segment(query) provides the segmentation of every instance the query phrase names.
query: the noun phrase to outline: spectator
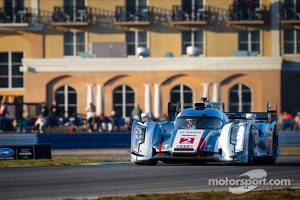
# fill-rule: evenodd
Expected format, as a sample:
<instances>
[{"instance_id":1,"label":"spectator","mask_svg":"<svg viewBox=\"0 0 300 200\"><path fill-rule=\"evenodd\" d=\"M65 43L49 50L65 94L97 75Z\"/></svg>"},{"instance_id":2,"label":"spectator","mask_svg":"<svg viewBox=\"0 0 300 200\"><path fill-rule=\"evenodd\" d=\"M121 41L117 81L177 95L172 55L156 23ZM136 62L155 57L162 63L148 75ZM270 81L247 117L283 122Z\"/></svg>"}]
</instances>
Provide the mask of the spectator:
<instances>
[{"instance_id":1,"label":"spectator","mask_svg":"<svg viewBox=\"0 0 300 200\"><path fill-rule=\"evenodd\" d=\"M27 115L23 117L22 118L19 122L17 130L17 133L20 133L22 131L24 133L28 132L27 131L27 126L29 125L30 121L30 119L28 115Z\"/></svg>"},{"instance_id":2,"label":"spectator","mask_svg":"<svg viewBox=\"0 0 300 200\"><path fill-rule=\"evenodd\" d=\"M47 107L45 102L42 102L41 104L41 108L40 113L35 123L34 129L36 133L43 133L44 131L44 129L47 124L48 117L49 113L49 111L48 107Z\"/></svg>"},{"instance_id":3,"label":"spectator","mask_svg":"<svg viewBox=\"0 0 300 200\"><path fill-rule=\"evenodd\" d=\"M59 122L58 124L58 111L57 102L54 100L52 103L51 107L50 108L50 117L48 121L49 122L49 126L52 128L56 128L54 127L58 126Z\"/></svg>"},{"instance_id":4,"label":"spectator","mask_svg":"<svg viewBox=\"0 0 300 200\"><path fill-rule=\"evenodd\" d=\"M46 118L45 118L41 115L39 115L34 125L34 132L37 133L43 133L44 131L44 129L47 123Z\"/></svg>"},{"instance_id":5,"label":"spectator","mask_svg":"<svg viewBox=\"0 0 300 200\"><path fill-rule=\"evenodd\" d=\"M89 120L95 113L96 112L96 108L92 102L91 102L87 108L86 107L87 114L86 119Z\"/></svg>"},{"instance_id":6,"label":"spectator","mask_svg":"<svg viewBox=\"0 0 300 200\"><path fill-rule=\"evenodd\" d=\"M293 117L290 113L286 112L283 112L281 116L282 120L282 128L283 132L285 130L290 130L292 127L293 121Z\"/></svg>"},{"instance_id":7,"label":"spectator","mask_svg":"<svg viewBox=\"0 0 300 200\"><path fill-rule=\"evenodd\" d=\"M3 132L6 128L6 116L8 113L8 109L6 104L3 100L1 103L0 110L0 132Z\"/></svg>"},{"instance_id":8,"label":"spectator","mask_svg":"<svg viewBox=\"0 0 300 200\"><path fill-rule=\"evenodd\" d=\"M300 130L300 112L297 112L297 113L293 120L293 130L296 131Z\"/></svg>"},{"instance_id":9,"label":"spectator","mask_svg":"<svg viewBox=\"0 0 300 200\"><path fill-rule=\"evenodd\" d=\"M49 112L48 107L47 107L45 102L42 102L41 105L40 115L45 118L47 119L47 118L49 114Z\"/></svg>"},{"instance_id":10,"label":"spectator","mask_svg":"<svg viewBox=\"0 0 300 200\"><path fill-rule=\"evenodd\" d=\"M240 0L233 0L233 8L232 12L233 10L232 14L233 20L240 20L241 18L241 14L242 16L240 6Z\"/></svg>"},{"instance_id":11,"label":"spectator","mask_svg":"<svg viewBox=\"0 0 300 200\"><path fill-rule=\"evenodd\" d=\"M108 131L111 132L112 130L112 123L110 119L102 113L100 113L99 116L99 131L104 132Z\"/></svg>"},{"instance_id":12,"label":"spectator","mask_svg":"<svg viewBox=\"0 0 300 200\"><path fill-rule=\"evenodd\" d=\"M89 132L92 132L98 130L99 126L99 118L97 117L95 111L90 118L88 120L88 128Z\"/></svg>"},{"instance_id":13,"label":"spectator","mask_svg":"<svg viewBox=\"0 0 300 200\"><path fill-rule=\"evenodd\" d=\"M247 0L247 8L248 18L249 20L253 20L254 18L255 3L253 0Z\"/></svg>"},{"instance_id":14,"label":"spectator","mask_svg":"<svg viewBox=\"0 0 300 200\"><path fill-rule=\"evenodd\" d=\"M75 126L76 125L72 124L70 126L70 133L72 133L76 132Z\"/></svg>"},{"instance_id":15,"label":"spectator","mask_svg":"<svg viewBox=\"0 0 300 200\"><path fill-rule=\"evenodd\" d=\"M73 121L70 123L72 124L76 127L78 128L79 127L83 125L83 121L81 116L76 113L75 113L74 117L75 116Z\"/></svg>"},{"instance_id":16,"label":"spectator","mask_svg":"<svg viewBox=\"0 0 300 200\"><path fill-rule=\"evenodd\" d=\"M138 104L135 108L134 107L131 113L131 116L132 118L137 120L141 120L141 115L142 111L139 106Z\"/></svg>"},{"instance_id":17,"label":"spectator","mask_svg":"<svg viewBox=\"0 0 300 200\"><path fill-rule=\"evenodd\" d=\"M108 128L111 133L112 129L113 131L116 125L117 126L118 117L115 111L113 110L111 113L110 117L109 118L110 124L109 122ZM116 128L119 129L119 127Z\"/></svg>"}]
</instances>

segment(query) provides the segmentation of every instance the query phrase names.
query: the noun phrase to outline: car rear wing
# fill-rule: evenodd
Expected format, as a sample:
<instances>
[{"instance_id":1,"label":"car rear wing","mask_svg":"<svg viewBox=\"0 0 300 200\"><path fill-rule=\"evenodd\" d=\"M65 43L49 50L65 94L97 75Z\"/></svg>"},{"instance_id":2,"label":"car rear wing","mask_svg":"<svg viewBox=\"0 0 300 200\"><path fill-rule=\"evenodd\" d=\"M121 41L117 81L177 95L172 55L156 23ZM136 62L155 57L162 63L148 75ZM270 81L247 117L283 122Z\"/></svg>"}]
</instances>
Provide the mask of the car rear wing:
<instances>
[{"instance_id":1,"label":"car rear wing","mask_svg":"<svg viewBox=\"0 0 300 200\"><path fill-rule=\"evenodd\" d=\"M277 108L276 110L272 110L269 102L267 105L267 111L265 112L223 112L226 114L228 118L232 120L236 120L247 119L246 115L250 113L251 114L255 114L256 116L256 121L266 121L268 122L277 121Z\"/></svg>"}]
</instances>

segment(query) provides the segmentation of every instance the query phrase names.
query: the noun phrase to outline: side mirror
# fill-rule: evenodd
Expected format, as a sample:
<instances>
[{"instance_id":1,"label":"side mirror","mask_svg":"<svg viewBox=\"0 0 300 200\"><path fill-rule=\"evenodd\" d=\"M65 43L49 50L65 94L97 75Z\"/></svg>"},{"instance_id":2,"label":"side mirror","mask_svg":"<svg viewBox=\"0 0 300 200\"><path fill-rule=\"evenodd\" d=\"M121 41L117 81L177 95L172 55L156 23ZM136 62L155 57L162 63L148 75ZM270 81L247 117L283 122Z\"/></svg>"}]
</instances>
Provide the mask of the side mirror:
<instances>
[{"instance_id":1,"label":"side mirror","mask_svg":"<svg viewBox=\"0 0 300 200\"><path fill-rule=\"evenodd\" d=\"M149 112L145 113L142 113L141 115L142 121L150 120L151 118L151 113Z\"/></svg>"},{"instance_id":2,"label":"side mirror","mask_svg":"<svg viewBox=\"0 0 300 200\"><path fill-rule=\"evenodd\" d=\"M256 114L248 113L246 115L246 119L250 119L254 121L257 117Z\"/></svg>"}]
</instances>

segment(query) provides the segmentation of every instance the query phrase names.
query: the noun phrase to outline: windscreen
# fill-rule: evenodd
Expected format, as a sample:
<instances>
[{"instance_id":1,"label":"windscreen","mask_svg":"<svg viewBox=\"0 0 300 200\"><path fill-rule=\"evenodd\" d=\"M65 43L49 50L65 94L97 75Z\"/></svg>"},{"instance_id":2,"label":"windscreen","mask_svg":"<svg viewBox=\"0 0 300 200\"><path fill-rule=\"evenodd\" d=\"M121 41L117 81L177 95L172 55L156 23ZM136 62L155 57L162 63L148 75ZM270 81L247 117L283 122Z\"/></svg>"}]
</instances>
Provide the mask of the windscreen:
<instances>
[{"instance_id":1,"label":"windscreen","mask_svg":"<svg viewBox=\"0 0 300 200\"><path fill-rule=\"evenodd\" d=\"M178 129L220 129L222 128L224 124L222 120L220 118L212 116L207 116L203 115L201 116L185 116L177 117L175 121L175 128Z\"/></svg>"}]
</instances>

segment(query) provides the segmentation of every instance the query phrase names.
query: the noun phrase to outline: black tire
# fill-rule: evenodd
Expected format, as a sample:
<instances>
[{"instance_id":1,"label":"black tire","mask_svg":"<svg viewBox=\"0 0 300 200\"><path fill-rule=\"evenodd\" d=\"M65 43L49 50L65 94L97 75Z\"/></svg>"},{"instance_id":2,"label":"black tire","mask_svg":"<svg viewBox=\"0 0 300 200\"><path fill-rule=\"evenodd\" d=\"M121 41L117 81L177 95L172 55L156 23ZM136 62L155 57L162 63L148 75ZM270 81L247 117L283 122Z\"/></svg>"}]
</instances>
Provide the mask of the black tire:
<instances>
[{"instance_id":1,"label":"black tire","mask_svg":"<svg viewBox=\"0 0 300 200\"><path fill-rule=\"evenodd\" d=\"M277 153L278 145L277 140L276 133L272 133L275 135L273 135L272 148L272 156L267 158L266 161L267 164L275 164L277 157Z\"/></svg>"},{"instance_id":2,"label":"black tire","mask_svg":"<svg viewBox=\"0 0 300 200\"><path fill-rule=\"evenodd\" d=\"M252 165L254 162L254 148L252 140L252 136L250 133L248 143L248 156L247 163L245 164L249 165Z\"/></svg>"}]
</instances>

